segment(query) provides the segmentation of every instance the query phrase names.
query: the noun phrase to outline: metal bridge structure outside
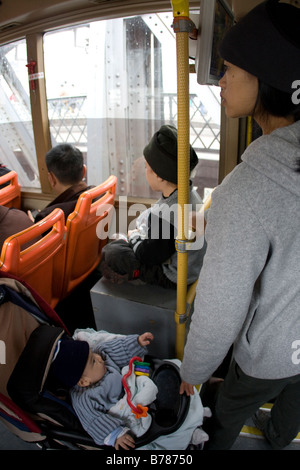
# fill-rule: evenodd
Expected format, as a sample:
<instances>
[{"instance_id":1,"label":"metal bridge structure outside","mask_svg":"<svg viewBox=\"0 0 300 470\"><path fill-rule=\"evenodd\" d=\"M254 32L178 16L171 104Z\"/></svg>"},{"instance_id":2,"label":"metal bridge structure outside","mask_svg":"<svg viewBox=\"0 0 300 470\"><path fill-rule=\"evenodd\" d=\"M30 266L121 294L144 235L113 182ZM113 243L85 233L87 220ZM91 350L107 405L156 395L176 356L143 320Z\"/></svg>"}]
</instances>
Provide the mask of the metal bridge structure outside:
<instances>
[{"instance_id":1,"label":"metal bridge structure outside","mask_svg":"<svg viewBox=\"0 0 300 470\"><path fill-rule=\"evenodd\" d=\"M64 142L72 143L83 151L88 163L88 184L97 184L113 173L118 176L118 193L149 197L148 188L140 185L139 173L134 177L137 162L142 155L142 149L162 123L168 123L177 126L177 93L165 92L162 84L163 80L159 71L161 63L164 59L163 52L174 46L175 40L161 15L148 15L131 19L119 19L107 22L104 41L99 41L99 32L94 32L89 46L95 58L103 60L103 68L96 72L87 94L78 96L62 96L47 100L48 115L52 145ZM0 48L0 140L1 162L17 171L22 187L39 187L38 169L31 118L29 90L25 90L7 56L14 46L9 44ZM213 122L205 103L195 94L190 94L190 140L200 159L217 161L219 156L220 136L220 124ZM114 62L107 54L107 49L114 50ZM145 48L149 37L151 44L150 52ZM136 44L137 34L140 39L141 44ZM212 89L208 88L212 96L216 99ZM122 53L126 46L126 59ZM100 98L98 103L95 98L96 94ZM91 24L92 31L96 25ZM99 42L102 48L99 53Z\"/></svg>"}]
</instances>

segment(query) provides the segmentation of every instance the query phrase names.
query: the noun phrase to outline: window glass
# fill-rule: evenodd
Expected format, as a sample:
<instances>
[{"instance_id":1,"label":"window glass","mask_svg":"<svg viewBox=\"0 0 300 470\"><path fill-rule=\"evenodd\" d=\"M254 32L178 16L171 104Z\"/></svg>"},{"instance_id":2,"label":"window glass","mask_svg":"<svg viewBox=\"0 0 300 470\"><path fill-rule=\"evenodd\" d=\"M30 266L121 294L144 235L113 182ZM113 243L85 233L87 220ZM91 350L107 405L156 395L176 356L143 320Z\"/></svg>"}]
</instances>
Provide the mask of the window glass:
<instances>
[{"instance_id":1,"label":"window glass","mask_svg":"<svg viewBox=\"0 0 300 470\"><path fill-rule=\"evenodd\" d=\"M29 92L29 87L27 61L26 44L25 39L17 42L11 43L0 47L0 65L1 69L0 78L0 105L1 109L0 118L0 146L1 150L0 163L4 164L9 168L16 171L18 175L18 179L22 187L40 187L38 170L34 142L31 115Z\"/></svg>"},{"instance_id":2,"label":"window glass","mask_svg":"<svg viewBox=\"0 0 300 470\"><path fill-rule=\"evenodd\" d=\"M156 197L147 184L144 172L143 149L153 134L164 123L172 124L177 127L177 94L176 39L171 26L173 19L172 12L100 21L46 34L44 38L45 66L48 108L52 145L64 142L69 142L80 148L84 155L87 166L87 184L99 184L111 174L118 176L117 195L144 197ZM194 181L200 195L204 195L205 188L211 188L217 185L220 138L220 101L218 88L197 85L195 74L190 74L190 94L191 142L200 158Z\"/></svg>"}]
</instances>

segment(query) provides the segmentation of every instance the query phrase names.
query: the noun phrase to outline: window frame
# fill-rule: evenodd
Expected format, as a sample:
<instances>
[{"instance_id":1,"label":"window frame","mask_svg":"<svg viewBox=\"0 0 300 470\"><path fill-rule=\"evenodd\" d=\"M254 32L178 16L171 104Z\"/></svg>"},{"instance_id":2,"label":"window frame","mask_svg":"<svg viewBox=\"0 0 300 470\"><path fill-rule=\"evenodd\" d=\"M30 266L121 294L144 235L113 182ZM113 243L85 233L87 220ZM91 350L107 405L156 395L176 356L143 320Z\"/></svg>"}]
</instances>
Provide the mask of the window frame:
<instances>
[{"instance_id":1,"label":"window frame","mask_svg":"<svg viewBox=\"0 0 300 470\"><path fill-rule=\"evenodd\" d=\"M52 192L48 180L44 156L51 147L50 131L47 108L43 47L43 36L47 32L77 25L96 20L107 19L150 13L154 11L159 12L170 11L170 3L166 1L152 1L128 2L125 8L123 0L114 2L113 6L108 2L100 6L91 6L72 12L55 15L49 18L45 18L23 26L17 26L5 32L0 32L0 45L26 37L27 51L29 60L35 60L37 64L36 72L42 74L44 78L39 78L35 91L30 90L32 121L41 189L22 188L22 193L35 198L42 195L47 199L51 199ZM239 120L232 122L226 118L225 114L222 110L221 117L221 136L219 166L219 183L236 165L241 151L239 139ZM199 8L199 1L190 0L190 8ZM133 199L143 199L139 197Z\"/></svg>"}]
</instances>

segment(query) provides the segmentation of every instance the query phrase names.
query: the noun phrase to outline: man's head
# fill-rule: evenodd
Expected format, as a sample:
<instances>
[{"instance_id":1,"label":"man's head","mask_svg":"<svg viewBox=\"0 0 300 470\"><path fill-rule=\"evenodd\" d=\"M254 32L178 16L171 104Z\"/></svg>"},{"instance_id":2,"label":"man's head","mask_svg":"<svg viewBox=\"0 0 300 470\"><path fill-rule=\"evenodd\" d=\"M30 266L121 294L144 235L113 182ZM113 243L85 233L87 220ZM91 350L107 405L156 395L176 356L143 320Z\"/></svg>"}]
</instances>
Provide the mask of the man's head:
<instances>
[{"instance_id":1,"label":"man's head","mask_svg":"<svg viewBox=\"0 0 300 470\"><path fill-rule=\"evenodd\" d=\"M86 172L86 168L83 161L83 156L81 151L72 145L68 144L59 144L51 149L46 155L45 159L47 168L49 173L49 180L52 187L54 187L57 183L65 187L69 187L80 182L84 177Z\"/></svg>"}]
</instances>

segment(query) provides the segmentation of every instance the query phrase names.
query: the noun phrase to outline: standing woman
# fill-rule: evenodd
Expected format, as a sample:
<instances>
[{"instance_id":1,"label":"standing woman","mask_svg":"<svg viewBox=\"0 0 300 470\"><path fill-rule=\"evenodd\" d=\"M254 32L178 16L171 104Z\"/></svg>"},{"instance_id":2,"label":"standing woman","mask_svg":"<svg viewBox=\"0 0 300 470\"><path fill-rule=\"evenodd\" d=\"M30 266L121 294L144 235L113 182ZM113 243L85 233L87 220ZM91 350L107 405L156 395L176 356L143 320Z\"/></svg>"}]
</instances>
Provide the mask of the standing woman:
<instances>
[{"instance_id":1,"label":"standing woman","mask_svg":"<svg viewBox=\"0 0 300 470\"><path fill-rule=\"evenodd\" d=\"M199 280L195 308L185 350L181 371L182 379L181 392L192 393L191 384L205 383L221 363L233 343L233 358L227 376L220 387L211 423L212 427L208 449L228 449L232 446L247 418L256 413L256 421L275 450L285 447L294 439L300 429L300 106L300 37L300 8L270 0L260 4L231 29L222 42L220 52L225 61L226 71L220 82L222 102L228 117L252 116L262 128L263 134L246 149L239 164L213 193L206 231L207 250ZM266 416L257 411L262 404L275 397L275 402L270 415Z\"/></svg>"}]
</instances>

